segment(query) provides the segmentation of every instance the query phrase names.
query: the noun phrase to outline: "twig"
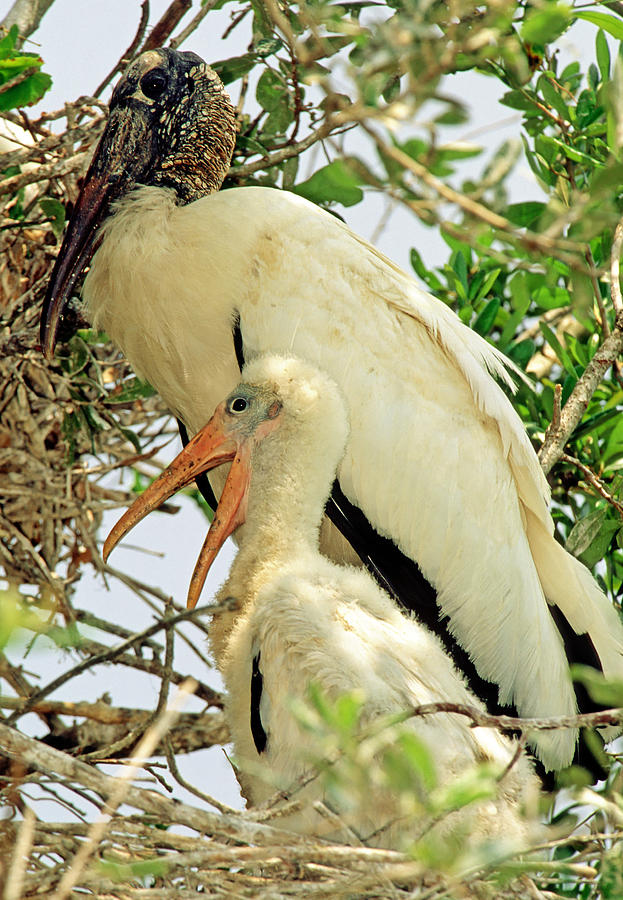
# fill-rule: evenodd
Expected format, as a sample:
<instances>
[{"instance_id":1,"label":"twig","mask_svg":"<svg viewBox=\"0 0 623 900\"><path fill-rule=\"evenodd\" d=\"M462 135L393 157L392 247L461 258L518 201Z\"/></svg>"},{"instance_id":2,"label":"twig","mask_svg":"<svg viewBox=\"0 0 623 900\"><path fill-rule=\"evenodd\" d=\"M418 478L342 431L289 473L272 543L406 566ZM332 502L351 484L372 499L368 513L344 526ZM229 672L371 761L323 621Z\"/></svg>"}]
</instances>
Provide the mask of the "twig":
<instances>
[{"instance_id":1,"label":"twig","mask_svg":"<svg viewBox=\"0 0 623 900\"><path fill-rule=\"evenodd\" d=\"M564 406L561 413L560 422L557 428L550 427L539 453L539 458L543 471L547 474L562 454L564 446L581 419L593 394L607 371L623 349L623 310L617 314L611 334L606 338L589 363Z\"/></svg>"},{"instance_id":2,"label":"twig","mask_svg":"<svg viewBox=\"0 0 623 900\"><path fill-rule=\"evenodd\" d=\"M361 128L370 136L382 153L396 162L433 190L439 196L457 206L469 215L504 234L524 247L533 251L537 250L547 255L556 254L567 261L568 253L577 253L580 245L568 240L556 240L535 232L517 230L509 220L491 210L486 206L455 190L435 176L423 165L398 148L385 141L364 121L359 121Z\"/></svg>"},{"instance_id":3,"label":"twig","mask_svg":"<svg viewBox=\"0 0 623 900\"><path fill-rule=\"evenodd\" d=\"M8 91L26 80L34 74L38 72L38 67L34 66L35 67L29 67L0 86L0 95Z\"/></svg>"},{"instance_id":4,"label":"twig","mask_svg":"<svg viewBox=\"0 0 623 900\"><path fill-rule=\"evenodd\" d=\"M613 307L617 316L623 309L623 300L621 291L620 276L620 259L623 246L623 219L617 225L615 231L611 249L610 266L610 278L611 296Z\"/></svg>"},{"instance_id":5,"label":"twig","mask_svg":"<svg viewBox=\"0 0 623 900\"><path fill-rule=\"evenodd\" d=\"M292 157L300 155L304 151L319 141L325 140L332 131L343 124L342 118L337 119L334 115L300 141L294 144L285 146L273 152L267 154L259 160L253 162L231 167L228 174L232 179L241 179L253 174L257 171L274 166Z\"/></svg>"},{"instance_id":6,"label":"twig","mask_svg":"<svg viewBox=\"0 0 623 900\"><path fill-rule=\"evenodd\" d=\"M131 763L116 780L116 784L100 814L89 830L86 840L76 855L70 868L64 875L52 900L65 900L78 880L90 857L103 837L113 815L128 791L131 782L174 722L180 708L194 689L195 682L189 678L178 690L169 707L160 714L158 718L145 734L132 758Z\"/></svg>"},{"instance_id":7,"label":"twig","mask_svg":"<svg viewBox=\"0 0 623 900\"><path fill-rule=\"evenodd\" d=\"M163 713L166 707L169 688L172 677L173 652L174 648L174 628L165 626L165 662L160 682L159 697L157 705L154 711L148 714L147 721L138 723L127 733L122 737L103 748L99 748L88 753L82 754L82 758L87 760L115 754L124 749L133 745L137 738L155 723ZM171 600L166 605L164 618L165 624L170 618Z\"/></svg>"},{"instance_id":8,"label":"twig","mask_svg":"<svg viewBox=\"0 0 623 900\"><path fill-rule=\"evenodd\" d=\"M203 19L217 4L220 0L207 0L204 4L191 20L187 26L176 36L171 39L168 46L175 49L183 43L197 28Z\"/></svg>"},{"instance_id":9,"label":"twig","mask_svg":"<svg viewBox=\"0 0 623 900\"><path fill-rule=\"evenodd\" d=\"M292 846L315 846L316 842L311 839L250 821L242 815L222 815L199 809L163 796L152 790L129 787L125 800L129 805L155 816L161 821L163 817L172 823L184 825L196 831L263 845L281 845L286 841ZM0 754L49 775L57 773L77 782L102 797L111 795L117 779L103 774L91 766L22 734L0 722Z\"/></svg>"},{"instance_id":10,"label":"twig","mask_svg":"<svg viewBox=\"0 0 623 900\"><path fill-rule=\"evenodd\" d=\"M475 726L493 727L501 731L518 731L522 733L534 731L545 731L583 727L597 727L620 724L623 720L623 708L614 708L592 713L587 713L568 716L537 718L527 718L488 714L477 708L468 705L445 702L437 702L417 706L405 713L405 717L422 716L439 713L452 713L469 718Z\"/></svg>"},{"instance_id":11,"label":"twig","mask_svg":"<svg viewBox=\"0 0 623 900\"><path fill-rule=\"evenodd\" d=\"M192 0L173 0L154 27L145 41L141 49L142 52L158 48L164 45L167 40L180 21L192 5Z\"/></svg>"},{"instance_id":12,"label":"twig","mask_svg":"<svg viewBox=\"0 0 623 900\"><path fill-rule=\"evenodd\" d=\"M22 896L22 887L28 858L33 841L36 818L33 811L28 807L24 811L23 821L19 830L12 857L11 865L6 877L3 896L3 900L19 900Z\"/></svg>"},{"instance_id":13,"label":"twig","mask_svg":"<svg viewBox=\"0 0 623 900\"><path fill-rule=\"evenodd\" d=\"M10 725L32 708L32 706L73 678L95 665L107 662L119 657L126 651L140 644L144 638L149 637L163 629L170 629L180 622L192 618L193 613L213 612L222 608L222 604L211 604L195 610L187 610L168 619L160 620L145 630L134 635L128 639L104 652L84 660L52 681L42 688L32 694L24 703L22 708L14 713L6 722Z\"/></svg>"},{"instance_id":14,"label":"twig","mask_svg":"<svg viewBox=\"0 0 623 900\"><path fill-rule=\"evenodd\" d=\"M149 0L142 0L141 5L141 14L138 27L132 42L119 59L113 68L106 76L98 86L94 92L94 96L98 97L118 72L121 72L133 58L144 36L148 22L150 13Z\"/></svg>"},{"instance_id":15,"label":"twig","mask_svg":"<svg viewBox=\"0 0 623 900\"><path fill-rule=\"evenodd\" d=\"M19 28L20 47L25 38L29 37L39 26L41 20L54 1L55 0L15 0L11 8L0 24L0 27L9 30L15 23Z\"/></svg>"},{"instance_id":16,"label":"twig","mask_svg":"<svg viewBox=\"0 0 623 900\"><path fill-rule=\"evenodd\" d=\"M576 458L566 453L561 453L560 460L568 463L580 469L585 478L601 497L605 499L619 514L623 519L623 506L606 488L604 484L595 474L591 469Z\"/></svg>"},{"instance_id":17,"label":"twig","mask_svg":"<svg viewBox=\"0 0 623 900\"><path fill-rule=\"evenodd\" d=\"M13 194L23 187L38 182L55 178L59 178L72 173L85 171L91 154L84 152L80 152L68 158L54 161L47 164L42 164L35 169L11 176L0 181L0 196L7 194Z\"/></svg>"},{"instance_id":18,"label":"twig","mask_svg":"<svg viewBox=\"0 0 623 900\"><path fill-rule=\"evenodd\" d=\"M595 299L599 312L600 324L604 337L608 337L610 333L610 327L603 298L601 292L594 259L590 246L588 246L585 252L585 258L588 265L589 275Z\"/></svg>"},{"instance_id":19,"label":"twig","mask_svg":"<svg viewBox=\"0 0 623 900\"><path fill-rule=\"evenodd\" d=\"M234 814L238 811L222 803L215 798L201 791L186 780L181 774L177 765L169 736L166 736L163 743L166 757L170 772L179 785L191 793L199 799L216 808L219 812L227 814Z\"/></svg>"}]
</instances>

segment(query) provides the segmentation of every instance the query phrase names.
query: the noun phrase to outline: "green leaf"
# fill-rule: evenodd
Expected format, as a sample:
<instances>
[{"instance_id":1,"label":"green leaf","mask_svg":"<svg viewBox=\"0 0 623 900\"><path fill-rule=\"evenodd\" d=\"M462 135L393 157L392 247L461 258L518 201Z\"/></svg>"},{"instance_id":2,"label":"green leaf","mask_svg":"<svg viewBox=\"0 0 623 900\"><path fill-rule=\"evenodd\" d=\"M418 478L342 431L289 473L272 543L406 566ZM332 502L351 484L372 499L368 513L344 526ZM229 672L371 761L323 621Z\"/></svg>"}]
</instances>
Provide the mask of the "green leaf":
<instances>
[{"instance_id":1,"label":"green leaf","mask_svg":"<svg viewBox=\"0 0 623 900\"><path fill-rule=\"evenodd\" d=\"M361 182L343 160L337 160L318 170L306 181L292 187L293 192L317 204L337 202L347 207L359 203L363 198L363 192L359 186Z\"/></svg>"},{"instance_id":2,"label":"green leaf","mask_svg":"<svg viewBox=\"0 0 623 900\"><path fill-rule=\"evenodd\" d=\"M411 731L403 731L398 737L396 744L401 750L415 772L419 775L427 791L429 791L435 788L437 781L436 771L433 757L427 745Z\"/></svg>"},{"instance_id":3,"label":"green leaf","mask_svg":"<svg viewBox=\"0 0 623 900\"><path fill-rule=\"evenodd\" d=\"M574 681L579 682L585 686L591 699L596 703L608 708L623 707L623 680L611 679L605 679L603 673L587 665L573 664L571 668L571 674Z\"/></svg>"},{"instance_id":4,"label":"green leaf","mask_svg":"<svg viewBox=\"0 0 623 900\"><path fill-rule=\"evenodd\" d=\"M416 273L432 291L443 292L443 284L433 271L426 268L420 254L415 248L411 248L410 253L410 260L412 267Z\"/></svg>"},{"instance_id":5,"label":"green leaf","mask_svg":"<svg viewBox=\"0 0 623 900\"><path fill-rule=\"evenodd\" d=\"M526 91L513 90L504 94L500 99L500 103L514 109L517 109L526 111L535 109L536 98L536 94L528 95Z\"/></svg>"},{"instance_id":6,"label":"green leaf","mask_svg":"<svg viewBox=\"0 0 623 900\"><path fill-rule=\"evenodd\" d=\"M520 227L526 227L530 228L540 217L546 208L546 204L538 201L527 201L519 203L511 204L505 210L506 217L514 224Z\"/></svg>"},{"instance_id":7,"label":"green leaf","mask_svg":"<svg viewBox=\"0 0 623 900\"><path fill-rule=\"evenodd\" d=\"M109 405L124 404L131 403L139 399L146 398L152 396L156 393L155 389L146 381L141 380L134 375L126 381L118 392L107 395L104 402Z\"/></svg>"},{"instance_id":8,"label":"green leaf","mask_svg":"<svg viewBox=\"0 0 623 900\"><path fill-rule=\"evenodd\" d=\"M483 764L452 781L437 792L434 798L436 807L441 810L455 810L463 808L472 803L495 796L496 790L496 779L490 767Z\"/></svg>"},{"instance_id":9,"label":"green leaf","mask_svg":"<svg viewBox=\"0 0 623 900\"><path fill-rule=\"evenodd\" d=\"M552 329L544 322L540 322L539 325L541 332L547 342L554 351L560 362L568 373L577 378L580 374L576 369L574 364L568 352L558 339Z\"/></svg>"},{"instance_id":10,"label":"green leaf","mask_svg":"<svg viewBox=\"0 0 623 900\"><path fill-rule=\"evenodd\" d=\"M573 13L574 18L582 19L596 25L610 34L619 41L623 41L623 21L619 18L601 12L589 10L582 10L580 11L574 10Z\"/></svg>"},{"instance_id":11,"label":"green leaf","mask_svg":"<svg viewBox=\"0 0 623 900\"><path fill-rule=\"evenodd\" d=\"M457 277L458 281L457 288L459 284L462 289L462 294L464 299L467 299L468 291L467 265L465 257L461 250L458 250L453 254L453 258L451 263L453 270Z\"/></svg>"},{"instance_id":12,"label":"green leaf","mask_svg":"<svg viewBox=\"0 0 623 900\"><path fill-rule=\"evenodd\" d=\"M52 80L50 76L45 73L37 72L32 75L24 81L17 85L0 94L0 110L4 111L14 108L32 105L39 101L52 84Z\"/></svg>"},{"instance_id":13,"label":"green leaf","mask_svg":"<svg viewBox=\"0 0 623 900\"><path fill-rule=\"evenodd\" d=\"M548 310L561 308L570 305L571 301L569 291L565 288L557 286L552 289L548 285L544 285L533 291L532 298L537 307L543 310Z\"/></svg>"},{"instance_id":14,"label":"green leaf","mask_svg":"<svg viewBox=\"0 0 623 900\"><path fill-rule=\"evenodd\" d=\"M286 83L280 73L270 69L266 69L262 74L258 82L256 89L256 100L264 110L271 112L277 109L283 101L283 96L286 91Z\"/></svg>"},{"instance_id":15,"label":"green leaf","mask_svg":"<svg viewBox=\"0 0 623 900\"><path fill-rule=\"evenodd\" d=\"M473 325L473 330L483 336L488 334L494 325L495 319L500 308L500 298L494 297L488 302L480 313Z\"/></svg>"},{"instance_id":16,"label":"green leaf","mask_svg":"<svg viewBox=\"0 0 623 900\"><path fill-rule=\"evenodd\" d=\"M0 60L7 58L13 54L19 34L19 30L17 25L13 25L5 37L0 40Z\"/></svg>"},{"instance_id":17,"label":"green leaf","mask_svg":"<svg viewBox=\"0 0 623 900\"><path fill-rule=\"evenodd\" d=\"M279 51L283 45L282 41L277 38L265 38L257 41L254 46L257 56L264 58Z\"/></svg>"},{"instance_id":18,"label":"green leaf","mask_svg":"<svg viewBox=\"0 0 623 900\"><path fill-rule=\"evenodd\" d=\"M550 2L541 8L528 8L526 16L521 27L521 38L527 43L542 46L549 43L559 37L571 22L573 12L570 7L562 3Z\"/></svg>"},{"instance_id":19,"label":"green leaf","mask_svg":"<svg viewBox=\"0 0 623 900\"><path fill-rule=\"evenodd\" d=\"M508 347L505 352L523 371L536 352L536 345L530 338L525 340L515 343Z\"/></svg>"},{"instance_id":20,"label":"green leaf","mask_svg":"<svg viewBox=\"0 0 623 900\"><path fill-rule=\"evenodd\" d=\"M560 116L565 121L569 121L569 110L567 105L558 89L553 82L550 73L541 76L537 82L537 86L546 101Z\"/></svg>"},{"instance_id":21,"label":"green leaf","mask_svg":"<svg viewBox=\"0 0 623 900\"><path fill-rule=\"evenodd\" d=\"M571 531L566 543L566 549L581 560L587 567L591 568L602 559L609 547L613 537L620 527L619 519L612 516L608 507L601 507L577 522Z\"/></svg>"},{"instance_id":22,"label":"green leaf","mask_svg":"<svg viewBox=\"0 0 623 900\"><path fill-rule=\"evenodd\" d=\"M53 198L43 198L38 202L44 214L50 221L50 226L56 237L59 238L62 236L64 228L66 215L64 206L57 200Z\"/></svg>"},{"instance_id":23,"label":"green leaf","mask_svg":"<svg viewBox=\"0 0 623 900\"><path fill-rule=\"evenodd\" d=\"M599 29L596 36L596 55L597 61L603 82L608 82L610 75L610 70L611 60L609 46L603 30Z\"/></svg>"},{"instance_id":24,"label":"green leaf","mask_svg":"<svg viewBox=\"0 0 623 900\"><path fill-rule=\"evenodd\" d=\"M596 166L596 161L593 157L562 141L556 138L551 138L550 140L559 147L564 154L572 161L585 163L591 170Z\"/></svg>"},{"instance_id":25,"label":"green leaf","mask_svg":"<svg viewBox=\"0 0 623 900\"><path fill-rule=\"evenodd\" d=\"M250 71L256 65L257 59L255 53L248 53L241 56L215 62L211 63L211 67L215 70L225 85L226 85L242 77Z\"/></svg>"}]
</instances>

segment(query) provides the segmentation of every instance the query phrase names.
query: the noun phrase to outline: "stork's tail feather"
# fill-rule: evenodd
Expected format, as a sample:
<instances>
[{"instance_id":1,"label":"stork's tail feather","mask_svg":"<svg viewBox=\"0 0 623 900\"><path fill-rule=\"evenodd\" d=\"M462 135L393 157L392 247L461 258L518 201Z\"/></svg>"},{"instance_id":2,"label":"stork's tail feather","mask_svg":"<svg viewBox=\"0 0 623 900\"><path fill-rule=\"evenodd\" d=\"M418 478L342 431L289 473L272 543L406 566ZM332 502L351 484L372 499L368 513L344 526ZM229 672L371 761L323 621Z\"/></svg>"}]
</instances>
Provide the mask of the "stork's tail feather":
<instances>
[{"instance_id":1,"label":"stork's tail feather","mask_svg":"<svg viewBox=\"0 0 623 900\"><path fill-rule=\"evenodd\" d=\"M565 640L570 664L581 663L592 665L601 670L607 679L623 680L623 624L615 608L602 591L586 567L557 543L539 518L527 512L527 532L534 560L544 593L552 609L553 618L559 623L561 614L575 636L585 636L585 641ZM606 740L612 739L621 729L603 729L602 734ZM574 647L578 650L574 659L571 655Z\"/></svg>"}]
</instances>

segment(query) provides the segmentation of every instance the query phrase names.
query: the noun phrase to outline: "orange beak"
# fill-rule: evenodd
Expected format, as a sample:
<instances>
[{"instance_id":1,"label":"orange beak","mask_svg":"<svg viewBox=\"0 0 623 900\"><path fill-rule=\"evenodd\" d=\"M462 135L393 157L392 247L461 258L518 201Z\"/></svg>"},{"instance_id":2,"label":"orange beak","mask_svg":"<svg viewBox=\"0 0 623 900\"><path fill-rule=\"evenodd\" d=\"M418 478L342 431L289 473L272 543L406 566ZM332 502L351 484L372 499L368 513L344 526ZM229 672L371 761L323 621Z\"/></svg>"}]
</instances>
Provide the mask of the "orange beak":
<instances>
[{"instance_id":1,"label":"orange beak","mask_svg":"<svg viewBox=\"0 0 623 900\"><path fill-rule=\"evenodd\" d=\"M222 545L235 529L245 521L251 470L252 441L225 420L225 403L221 403L206 426L194 436L175 459L132 505L112 529L104 544L103 557L105 562L113 549L130 530L150 512L156 509L177 491L194 481L197 476L228 461L232 464L215 515L202 548L191 579L186 606L191 609L196 606L208 572Z\"/></svg>"}]
</instances>

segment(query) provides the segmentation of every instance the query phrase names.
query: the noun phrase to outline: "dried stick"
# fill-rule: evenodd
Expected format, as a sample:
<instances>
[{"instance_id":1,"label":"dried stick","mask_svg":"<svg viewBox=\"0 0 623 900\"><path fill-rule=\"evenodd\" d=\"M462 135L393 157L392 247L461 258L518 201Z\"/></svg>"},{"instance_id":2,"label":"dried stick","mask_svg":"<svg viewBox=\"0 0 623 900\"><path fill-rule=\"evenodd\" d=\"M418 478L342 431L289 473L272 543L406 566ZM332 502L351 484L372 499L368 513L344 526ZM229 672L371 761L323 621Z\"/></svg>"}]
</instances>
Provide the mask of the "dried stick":
<instances>
[{"instance_id":1,"label":"dried stick","mask_svg":"<svg viewBox=\"0 0 623 900\"><path fill-rule=\"evenodd\" d=\"M6 877L6 882L4 887L3 900L19 900L22 896L22 888L27 861L33 842L36 818L34 813L30 808L26 808L21 826L19 830L12 857L11 865Z\"/></svg>"},{"instance_id":2,"label":"dried stick","mask_svg":"<svg viewBox=\"0 0 623 900\"><path fill-rule=\"evenodd\" d=\"M615 708L592 713L579 714L571 716L536 718L513 717L504 715L491 715L473 706L446 702L437 702L417 706L405 713L405 717L418 716L424 716L437 713L452 713L464 716L470 719L473 725L477 726L492 727L502 731L519 731L523 733L531 731L549 731L553 730L583 727L599 727L607 725L616 725L623 722L623 708Z\"/></svg>"},{"instance_id":3,"label":"dried stick","mask_svg":"<svg viewBox=\"0 0 623 900\"><path fill-rule=\"evenodd\" d=\"M623 301L620 282L620 259L623 246L623 220L617 224L615 231L611 250L610 273L611 299L616 316L623 310Z\"/></svg>"},{"instance_id":4,"label":"dried stick","mask_svg":"<svg viewBox=\"0 0 623 900\"><path fill-rule=\"evenodd\" d=\"M594 488L597 493L616 509L619 514L623 518L623 506L606 488L603 482L595 474L591 469L576 458L566 453L562 453L560 459L578 468L583 474L587 482Z\"/></svg>"},{"instance_id":5,"label":"dried stick","mask_svg":"<svg viewBox=\"0 0 623 900\"><path fill-rule=\"evenodd\" d=\"M0 27L4 28L8 31L13 25L17 25L19 32L19 39L18 46L38 28L42 18L55 0L15 0L11 8L0 23Z\"/></svg>"},{"instance_id":6,"label":"dried stick","mask_svg":"<svg viewBox=\"0 0 623 900\"><path fill-rule=\"evenodd\" d=\"M212 604L197 610L188 610L166 619L158 621L148 628L104 652L84 660L52 681L42 688L32 694L24 703L22 708L14 713L7 721L9 725L13 723L46 696L56 690L63 684L95 665L107 662L119 657L126 651L141 643L144 638L149 637L163 629L170 629L180 622L191 618L193 613L203 613L207 611L215 611L223 607L219 604Z\"/></svg>"},{"instance_id":7,"label":"dried stick","mask_svg":"<svg viewBox=\"0 0 623 900\"><path fill-rule=\"evenodd\" d=\"M177 36L173 37L169 43L169 47L175 49L181 45L196 29L204 18L217 4L220 0L205 0L204 4L188 24Z\"/></svg>"},{"instance_id":8,"label":"dried stick","mask_svg":"<svg viewBox=\"0 0 623 900\"><path fill-rule=\"evenodd\" d=\"M191 0L173 0L154 27L141 48L142 52L161 47L169 37L180 21L192 5Z\"/></svg>"},{"instance_id":9,"label":"dried stick","mask_svg":"<svg viewBox=\"0 0 623 900\"><path fill-rule=\"evenodd\" d=\"M141 14L136 33L130 45L119 59L113 68L105 77L94 92L94 96L98 97L119 71L120 73L133 58L144 36L148 24L150 8L149 5L149 0L142 0L141 5Z\"/></svg>"},{"instance_id":10,"label":"dried stick","mask_svg":"<svg viewBox=\"0 0 623 900\"><path fill-rule=\"evenodd\" d=\"M279 846L286 842L293 846L315 846L316 842L304 837L250 821L243 815L222 815L199 809L161 795L155 791L129 786L124 801L134 807L157 817L159 821L163 820L186 826L195 831L265 846L270 845ZM22 734L0 722L0 754L17 761L49 776L60 775L87 788L102 797L111 796L117 779L103 774L91 766Z\"/></svg>"},{"instance_id":11,"label":"dried stick","mask_svg":"<svg viewBox=\"0 0 623 900\"><path fill-rule=\"evenodd\" d=\"M195 682L189 678L178 690L170 705L158 717L142 738L129 765L118 778L114 789L99 816L90 828L86 840L76 855L70 869L64 875L52 900L65 900L78 880L90 857L103 837L112 817L123 800L131 782L136 776L139 770L153 753L158 743L162 740L174 721L181 706L193 691Z\"/></svg>"}]
</instances>

